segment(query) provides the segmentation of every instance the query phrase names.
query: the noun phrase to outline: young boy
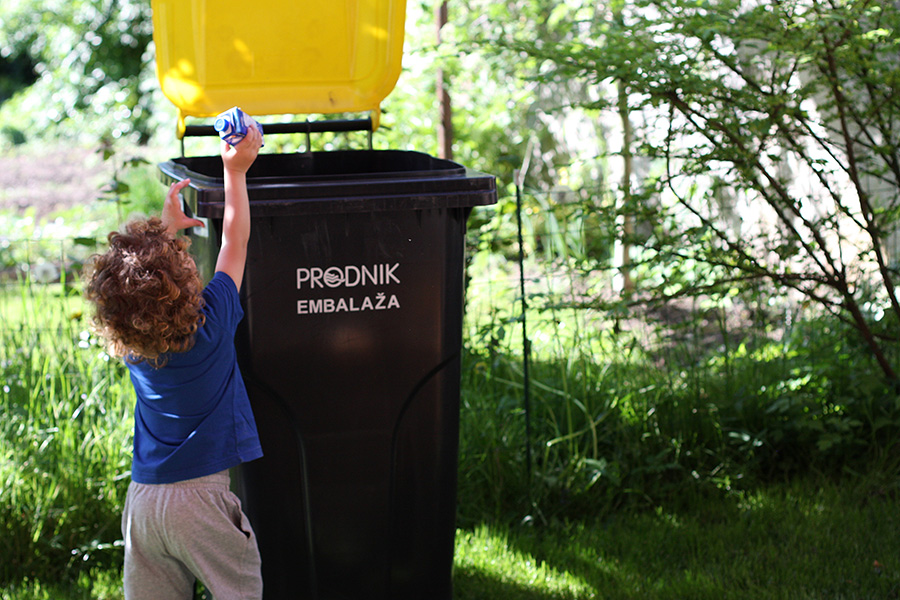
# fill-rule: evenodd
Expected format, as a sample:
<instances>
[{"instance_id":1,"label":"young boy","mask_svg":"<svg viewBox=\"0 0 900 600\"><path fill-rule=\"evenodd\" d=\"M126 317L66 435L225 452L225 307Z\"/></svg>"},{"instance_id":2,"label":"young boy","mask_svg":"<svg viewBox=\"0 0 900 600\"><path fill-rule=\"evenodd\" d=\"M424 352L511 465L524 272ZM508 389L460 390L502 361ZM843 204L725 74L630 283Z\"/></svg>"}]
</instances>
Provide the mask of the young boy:
<instances>
[{"instance_id":1,"label":"young boy","mask_svg":"<svg viewBox=\"0 0 900 600\"><path fill-rule=\"evenodd\" d=\"M213 278L204 289L193 260L186 251L190 241L175 235L180 229L203 224L184 215L177 193L190 183L187 179L170 186L160 217L133 221L122 231L109 234L110 250L93 258L85 295L96 307L94 323L113 354L124 358L136 392L134 447L132 478L127 494L122 523L125 546L124 586L126 600L190 600L196 579L201 580L217 600L249 600L262 598L261 564L256 539L237 497L230 492L228 468L261 457L262 453L249 401L236 361L233 336L243 314L238 297L245 264L250 225L246 172L255 160L263 139L254 127L235 147L222 142L225 200L222 241Z\"/></svg>"}]
</instances>

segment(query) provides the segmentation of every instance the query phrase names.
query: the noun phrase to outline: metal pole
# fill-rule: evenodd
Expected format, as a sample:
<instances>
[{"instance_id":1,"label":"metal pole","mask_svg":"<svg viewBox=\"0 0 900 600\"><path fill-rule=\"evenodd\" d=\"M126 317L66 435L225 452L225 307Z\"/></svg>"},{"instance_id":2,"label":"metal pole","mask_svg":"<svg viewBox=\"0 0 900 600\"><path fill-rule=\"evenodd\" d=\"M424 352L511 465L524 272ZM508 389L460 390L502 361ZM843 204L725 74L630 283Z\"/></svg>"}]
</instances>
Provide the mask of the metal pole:
<instances>
[{"instance_id":1,"label":"metal pole","mask_svg":"<svg viewBox=\"0 0 900 600\"><path fill-rule=\"evenodd\" d=\"M520 276L520 292L523 352L523 398L525 418L526 438L526 465L529 488L532 480L532 459L531 436L529 363L530 347L527 332L527 300L525 290L524 259L524 247L522 227L522 203L521 190L524 179L524 171L515 170L515 175L517 228L518 232L518 257Z\"/></svg>"}]
</instances>

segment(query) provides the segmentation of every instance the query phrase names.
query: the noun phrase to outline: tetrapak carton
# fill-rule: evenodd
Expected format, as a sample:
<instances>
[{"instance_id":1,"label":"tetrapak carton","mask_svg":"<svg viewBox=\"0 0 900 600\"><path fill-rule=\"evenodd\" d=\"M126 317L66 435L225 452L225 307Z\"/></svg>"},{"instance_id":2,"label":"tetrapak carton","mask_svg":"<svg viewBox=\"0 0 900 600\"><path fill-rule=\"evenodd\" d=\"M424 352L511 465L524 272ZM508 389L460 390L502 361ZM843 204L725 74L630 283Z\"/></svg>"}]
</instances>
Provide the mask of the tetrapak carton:
<instances>
[{"instance_id":1,"label":"tetrapak carton","mask_svg":"<svg viewBox=\"0 0 900 600\"><path fill-rule=\"evenodd\" d=\"M249 127L254 126L263 134L263 128L261 124L245 113L238 107L234 107L216 116L214 127L222 139L233 146L238 144L245 137Z\"/></svg>"}]
</instances>

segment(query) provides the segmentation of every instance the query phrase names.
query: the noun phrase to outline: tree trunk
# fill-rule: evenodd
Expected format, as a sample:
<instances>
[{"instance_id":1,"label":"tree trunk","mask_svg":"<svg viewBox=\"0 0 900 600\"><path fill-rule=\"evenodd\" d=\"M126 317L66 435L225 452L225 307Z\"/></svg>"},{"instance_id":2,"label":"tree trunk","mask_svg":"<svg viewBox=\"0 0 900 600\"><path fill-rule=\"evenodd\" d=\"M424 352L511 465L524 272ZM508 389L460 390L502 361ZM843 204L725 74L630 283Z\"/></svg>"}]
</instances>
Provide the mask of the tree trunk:
<instances>
[{"instance_id":1,"label":"tree trunk","mask_svg":"<svg viewBox=\"0 0 900 600\"><path fill-rule=\"evenodd\" d=\"M445 75L443 69L439 67L436 74L436 92L439 111L438 128L438 158L451 160L453 156L452 146L453 142L453 133L451 99L446 86ZM448 20L448 8L447 1L443 0L437 7L435 12L436 22L436 43L440 48L441 40L441 30Z\"/></svg>"}]
</instances>

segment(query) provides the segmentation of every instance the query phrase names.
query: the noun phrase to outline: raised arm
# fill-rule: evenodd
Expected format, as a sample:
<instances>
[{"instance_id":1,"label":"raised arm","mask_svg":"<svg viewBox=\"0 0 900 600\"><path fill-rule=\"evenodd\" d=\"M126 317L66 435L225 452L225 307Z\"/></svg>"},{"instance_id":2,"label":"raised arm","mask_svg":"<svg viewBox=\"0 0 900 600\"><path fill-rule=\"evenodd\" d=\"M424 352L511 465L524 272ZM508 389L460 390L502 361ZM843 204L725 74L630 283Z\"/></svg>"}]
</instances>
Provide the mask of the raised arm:
<instances>
[{"instance_id":1,"label":"raised arm","mask_svg":"<svg viewBox=\"0 0 900 600\"><path fill-rule=\"evenodd\" d=\"M224 213L222 242L216 265L216 271L221 271L229 275L240 290L246 260L247 248L250 232L250 217L249 200L246 181L246 173L256 158L262 143L262 134L254 127L250 127L245 138L234 147L222 141L221 151L224 167L225 209Z\"/></svg>"}]
</instances>

